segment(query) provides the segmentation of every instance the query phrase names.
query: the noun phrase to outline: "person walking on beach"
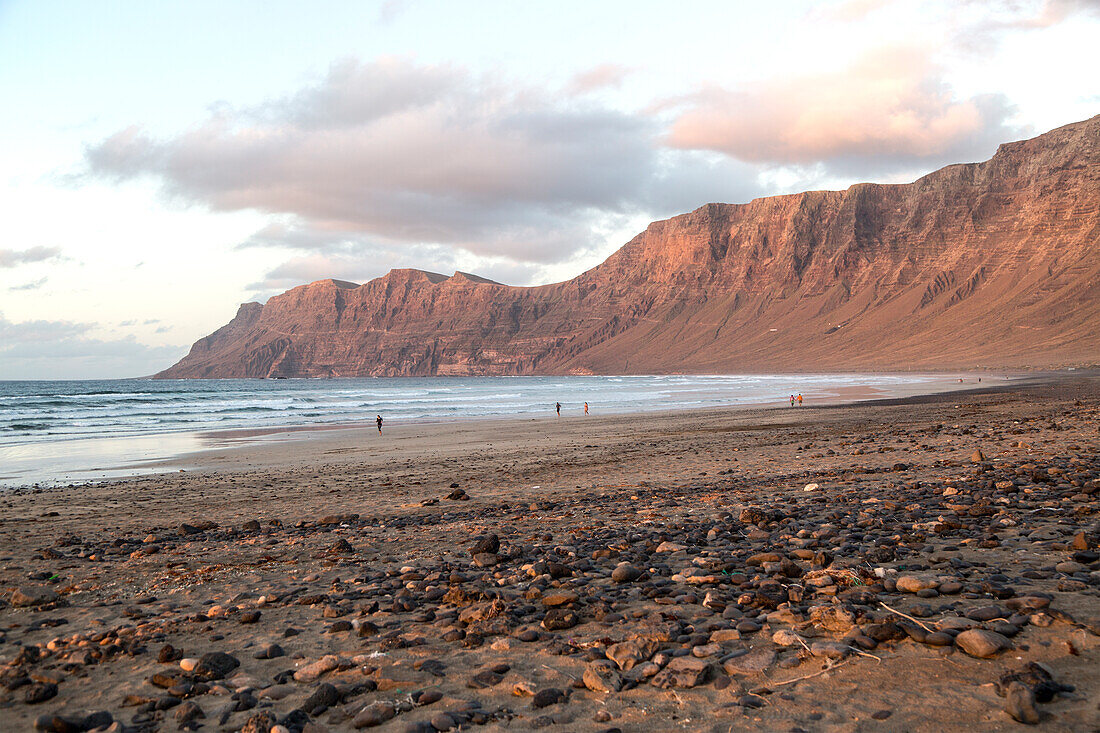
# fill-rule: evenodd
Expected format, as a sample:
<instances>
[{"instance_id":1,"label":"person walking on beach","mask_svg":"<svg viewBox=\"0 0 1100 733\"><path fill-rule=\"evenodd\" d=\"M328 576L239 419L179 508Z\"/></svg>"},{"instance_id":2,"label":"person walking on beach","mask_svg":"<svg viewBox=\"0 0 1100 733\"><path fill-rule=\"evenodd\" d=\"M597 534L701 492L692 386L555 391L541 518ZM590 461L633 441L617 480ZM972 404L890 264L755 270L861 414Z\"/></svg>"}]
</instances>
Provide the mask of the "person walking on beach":
<instances>
[{"instance_id":1,"label":"person walking on beach","mask_svg":"<svg viewBox=\"0 0 1100 733\"><path fill-rule=\"evenodd\" d=\"M561 409L561 403L557 401L556 406L556 412L558 417L560 417Z\"/></svg>"},{"instance_id":2,"label":"person walking on beach","mask_svg":"<svg viewBox=\"0 0 1100 733\"><path fill-rule=\"evenodd\" d=\"M584 415L588 416L589 412L589 406L587 402L585 402L584 405Z\"/></svg>"},{"instance_id":3,"label":"person walking on beach","mask_svg":"<svg viewBox=\"0 0 1100 733\"><path fill-rule=\"evenodd\" d=\"M797 397L798 406L801 407L802 406L803 398L800 392L797 396Z\"/></svg>"},{"instance_id":4,"label":"person walking on beach","mask_svg":"<svg viewBox=\"0 0 1100 733\"><path fill-rule=\"evenodd\" d=\"M376 415L376 421L377 427L379 434L382 434L382 429L383 419L381 415Z\"/></svg>"},{"instance_id":5,"label":"person walking on beach","mask_svg":"<svg viewBox=\"0 0 1100 733\"><path fill-rule=\"evenodd\" d=\"M795 395L791 393L790 398L790 405L791 407L795 406Z\"/></svg>"}]
</instances>

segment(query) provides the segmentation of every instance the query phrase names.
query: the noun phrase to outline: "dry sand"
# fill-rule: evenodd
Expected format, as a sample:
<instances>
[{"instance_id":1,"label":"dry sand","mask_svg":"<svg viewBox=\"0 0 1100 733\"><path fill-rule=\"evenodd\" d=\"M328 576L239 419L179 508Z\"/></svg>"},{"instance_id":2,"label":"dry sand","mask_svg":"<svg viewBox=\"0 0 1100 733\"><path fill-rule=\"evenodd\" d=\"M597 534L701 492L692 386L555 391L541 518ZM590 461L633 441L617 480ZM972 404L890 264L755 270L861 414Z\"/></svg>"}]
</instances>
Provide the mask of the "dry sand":
<instances>
[{"instance_id":1,"label":"dry sand","mask_svg":"<svg viewBox=\"0 0 1100 733\"><path fill-rule=\"evenodd\" d=\"M1086 375L994 390L861 405L393 426L293 433L272 444L233 448L185 457L186 471L89 486L0 494L0 729L75 729L113 722L115 729L350 730L381 718L384 731L444 728L603 730L1011 730L1022 726L1006 713L995 682L1028 662L1041 662L1056 682L1076 687L1035 706L1044 729L1081 731L1100 727L1100 566L1097 562L1100 382ZM985 660L961 648L974 636L1010 645ZM1024 698L1056 689L1033 680L1011 692ZM195 671L188 661L218 651L234 658L211 657Z\"/></svg>"}]
</instances>

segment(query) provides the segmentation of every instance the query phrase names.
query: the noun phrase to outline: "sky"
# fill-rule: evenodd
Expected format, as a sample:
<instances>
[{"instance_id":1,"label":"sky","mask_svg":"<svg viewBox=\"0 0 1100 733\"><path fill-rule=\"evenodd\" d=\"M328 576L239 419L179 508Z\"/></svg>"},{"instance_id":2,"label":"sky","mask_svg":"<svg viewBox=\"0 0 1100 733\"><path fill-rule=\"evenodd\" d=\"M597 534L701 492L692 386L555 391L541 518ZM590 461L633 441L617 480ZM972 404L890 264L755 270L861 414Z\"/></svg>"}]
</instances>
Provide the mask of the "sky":
<instances>
[{"instance_id":1,"label":"sky","mask_svg":"<svg viewBox=\"0 0 1100 733\"><path fill-rule=\"evenodd\" d=\"M364 282L397 267L471 272L516 286L563 281L597 264L654 220L689 211L709 202L743 203L756 197L869 182L907 182L948 163L987 160L1000 144L1100 114L1100 0L843 0L811 2L494 0L123 2L0 1L0 328L0 379L133 377L172 365L199 338L229 322L240 305L325 277Z\"/></svg>"}]
</instances>

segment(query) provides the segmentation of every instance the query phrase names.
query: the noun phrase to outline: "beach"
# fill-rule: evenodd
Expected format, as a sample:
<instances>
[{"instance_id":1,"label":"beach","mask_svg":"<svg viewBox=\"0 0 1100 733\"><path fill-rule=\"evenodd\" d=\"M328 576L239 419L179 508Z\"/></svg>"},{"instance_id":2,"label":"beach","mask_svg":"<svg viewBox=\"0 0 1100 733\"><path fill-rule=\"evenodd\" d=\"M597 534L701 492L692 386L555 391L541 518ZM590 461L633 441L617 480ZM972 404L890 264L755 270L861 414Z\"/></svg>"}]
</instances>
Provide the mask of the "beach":
<instances>
[{"instance_id":1,"label":"beach","mask_svg":"<svg viewBox=\"0 0 1100 733\"><path fill-rule=\"evenodd\" d=\"M863 403L583 416L577 409L542 417L362 426L250 436L227 432L219 447L158 462L156 474L86 485L12 490L0 495L0 728L72 730L321 730L647 730L1013 730L1034 716L1046 730L1094 730L1100 723L1100 526L1100 378L1083 372L955 393Z\"/></svg>"}]
</instances>

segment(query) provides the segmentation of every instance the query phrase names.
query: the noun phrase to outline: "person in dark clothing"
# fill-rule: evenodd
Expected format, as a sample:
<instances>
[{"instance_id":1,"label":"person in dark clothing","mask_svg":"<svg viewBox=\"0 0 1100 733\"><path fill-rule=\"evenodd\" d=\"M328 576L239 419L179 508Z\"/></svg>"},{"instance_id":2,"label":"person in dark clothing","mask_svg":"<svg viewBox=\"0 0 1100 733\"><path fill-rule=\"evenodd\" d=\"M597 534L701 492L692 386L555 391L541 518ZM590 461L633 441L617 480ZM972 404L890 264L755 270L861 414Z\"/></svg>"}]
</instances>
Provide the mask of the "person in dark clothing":
<instances>
[{"instance_id":1,"label":"person in dark clothing","mask_svg":"<svg viewBox=\"0 0 1100 733\"><path fill-rule=\"evenodd\" d=\"M377 427L379 434L382 434L382 429L383 419L381 415L376 415L376 421Z\"/></svg>"},{"instance_id":2,"label":"person in dark clothing","mask_svg":"<svg viewBox=\"0 0 1100 733\"><path fill-rule=\"evenodd\" d=\"M561 409L561 404L562 403L558 402L556 404L556 408L557 416L560 417Z\"/></svg>"}]
</instances>

